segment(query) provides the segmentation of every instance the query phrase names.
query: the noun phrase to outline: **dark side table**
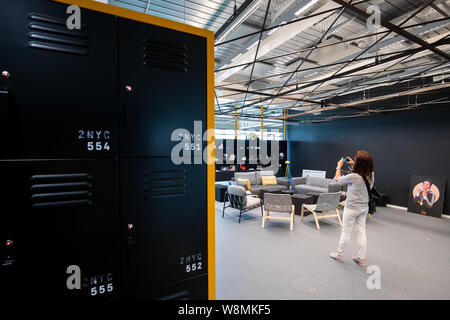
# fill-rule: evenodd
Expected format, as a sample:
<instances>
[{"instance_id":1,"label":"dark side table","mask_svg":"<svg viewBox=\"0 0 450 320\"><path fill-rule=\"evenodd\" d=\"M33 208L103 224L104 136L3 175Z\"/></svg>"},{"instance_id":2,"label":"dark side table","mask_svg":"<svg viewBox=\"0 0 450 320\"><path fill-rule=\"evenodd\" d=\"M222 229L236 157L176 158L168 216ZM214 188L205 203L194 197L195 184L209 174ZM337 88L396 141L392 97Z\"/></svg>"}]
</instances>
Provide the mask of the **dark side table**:
<instances>
[{"instance_id":1,"label":"dark side table","mask_svg":"<svg viewBox=\"0 0 450 320\"><path fill-rule=\"evenodd\" d=\"M310 191L312 192L307 192L306 195L311 196L313 199L313 204L316 204L321 193L320 192L316 192Z\"/></svg>"},{"instance_id":2,"label":"dark side table","mask_svg":"<svg viewBox=\"0 0 450 320\"><path fill-rule=\"evenodd\" d=\"M308 195L304 194L293 194L292 197L292 202L295 207L295 214L297 215L301 215L301 211L303 203L304 204L314 204L314 200L313 196ZM310 214L310 212L306 210L305 210L304 214L305 216L309 214Z\"/></svg>"},{"instance_id":3,"label":"dark side table","mask_svg":"<svg viewBox=\"0 0 450 320\"><path fill-rule=\"evenodd\" d=\"M220 202L224 202L225 201L225 197L224 197L226 190L227 192L228 185L226 184L216 183L215 186L215 200Z\"/></svg>"}]
</instances>

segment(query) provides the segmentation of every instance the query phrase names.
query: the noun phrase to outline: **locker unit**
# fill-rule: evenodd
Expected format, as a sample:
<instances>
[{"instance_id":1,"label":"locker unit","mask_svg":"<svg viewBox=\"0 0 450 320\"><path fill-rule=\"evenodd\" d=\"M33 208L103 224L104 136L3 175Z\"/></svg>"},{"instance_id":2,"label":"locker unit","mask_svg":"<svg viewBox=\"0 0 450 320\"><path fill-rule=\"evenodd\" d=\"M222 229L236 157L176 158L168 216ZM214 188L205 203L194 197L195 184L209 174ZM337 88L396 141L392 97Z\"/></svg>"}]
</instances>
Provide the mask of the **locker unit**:
<instances>
[{"instance_id":1,"label":"locker unit","mask_svg":"<svg viewBox=\"0 0 450 320\"><path fill-rule=\"evenodd\" d=\"M207 31L109 5L83 0L22 0L0 4L0 29L6 36L0 48L0 172L2 183L0 189L0 291L6 296L17 297L27 296L72 299L130 298L135 299L215 299L214 249L214 164L176 164L171 161L171 150L180 141L171 141L172 131L182 128L194 132L194 121L202 121L203 130L214 127L213 85L213 34ZM70 4L81 7L81 29L69 29L65 23L69 15L65 11ZM205 148L206 141L198 147Z\"/></svg>"}]
</instances>

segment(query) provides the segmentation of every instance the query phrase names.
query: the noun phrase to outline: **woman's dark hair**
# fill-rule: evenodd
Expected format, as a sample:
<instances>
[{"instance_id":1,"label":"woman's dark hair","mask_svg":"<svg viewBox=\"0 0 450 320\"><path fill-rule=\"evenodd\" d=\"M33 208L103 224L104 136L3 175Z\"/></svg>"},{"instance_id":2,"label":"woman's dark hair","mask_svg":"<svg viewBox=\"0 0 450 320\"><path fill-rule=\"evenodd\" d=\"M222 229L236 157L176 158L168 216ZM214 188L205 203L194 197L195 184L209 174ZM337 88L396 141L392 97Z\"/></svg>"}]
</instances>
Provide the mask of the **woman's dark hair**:
<instances>
[{"instance_id":1,"label":"woman's dark hair","mask_svg":"<svg viewBox=\"0 0 450 320\"><path fill-rule=\"evenodd\" d=\"M372 172L374 171L374 167L373 160L369 153L368 152L363 150L359 150L356 154L355 159L355 163L352 172L356 173L369 178L372 176Z\"/></svg>"}]
</instances>

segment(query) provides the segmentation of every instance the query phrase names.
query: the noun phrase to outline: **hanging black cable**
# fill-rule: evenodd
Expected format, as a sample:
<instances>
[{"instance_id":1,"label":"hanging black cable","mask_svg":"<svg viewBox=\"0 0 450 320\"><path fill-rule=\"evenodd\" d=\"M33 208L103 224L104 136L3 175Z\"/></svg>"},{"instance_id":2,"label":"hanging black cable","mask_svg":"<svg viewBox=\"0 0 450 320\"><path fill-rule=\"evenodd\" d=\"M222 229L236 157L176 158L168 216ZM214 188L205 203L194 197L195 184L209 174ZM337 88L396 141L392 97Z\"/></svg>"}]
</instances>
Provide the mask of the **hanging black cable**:
<instances>
[{"instance_id":1,"label":"hanging black cable","mask_svg":"<svg viewBox=\"0 0 450 320\"><path fill-rule=\"evenodd\" d=\"M320 80L316 83L312 83L308 85L300 87L298 90L294 88L295 89L288 90L284 92L278 92L276 96L279 96L291 93L317 84L320 85L313 90L314 91L324 83L330 80L335 78L338 73L352 63L351 61L344 66L335 72L334 72L332 76ZM372 48L377 44L393 32L391 31L379 39L371 45L365 49L356 56L351 60L354 60L358 58ZM433 0L429 0L427 4L423 6L412 15L400 24L398 27L400 27L423 10L433 2ZM365 66L357 68L347 71L346 71L339 75L349 74L363 70L370 66ZM249 107L258 103L269 100L271 98L265 98L260 100L262 101L249 104L245 106L239 108L244 108ZM399 57L392 57L385 60L384 63L395 59ZM435 46L439 44L440 40L433 44L431 44ZM418 51L423 51L423 48L414 49Z\"/></svg>"},{"instance_id":2,"label":"hanging black cable","mask_svg":"<svg viewBox=\"0 0 450 320\"><path fill-rule=\"evenodd\" d=\"M314 47L309 51L306 57L302 59L302 61L297 67L294 72L292 72L288 78L284 83L282 87L278 90L276 95L278 96L279 94L297 72L312 53L322 41L324 37L328 34L331 29L342 15L346 9L342 8L339 13L327 29L316 43ZM269 105L272 103L275 98L273 97L268 104ZM351 0L350 3L352 2Z\"/></svg>"},{"instance_id":3,"label":"hanging black cable","mask_svg":"<svg viewBox=\"0 0 450 320\"><path fill-rule=\"evenodd\" d=\"M248 84L247 85L246 92L244 98L243 104L245 105L246 100L251 82L252 82L252 78L258 54L261 41L266 22L268 14L270 8L271 0L269 0L268 3L261 31L259 37L255 54L253 61L251 70ZM241 113L242 115L242 110Z\"/></svg>"}]
</instances>

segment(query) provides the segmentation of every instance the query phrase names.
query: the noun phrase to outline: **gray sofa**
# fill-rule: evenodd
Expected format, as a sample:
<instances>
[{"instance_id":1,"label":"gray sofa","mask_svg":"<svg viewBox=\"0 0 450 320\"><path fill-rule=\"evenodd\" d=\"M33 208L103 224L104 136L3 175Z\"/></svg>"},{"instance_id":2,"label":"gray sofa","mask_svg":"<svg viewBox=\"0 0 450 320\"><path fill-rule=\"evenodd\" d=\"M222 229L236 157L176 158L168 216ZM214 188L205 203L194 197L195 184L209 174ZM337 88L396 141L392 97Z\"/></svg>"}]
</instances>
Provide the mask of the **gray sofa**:
<instances>
[{"instance_id":1,"label":"gray sofa","mask_svg":"<svg viewBox=\"0 0 450 320\"><path fill-rule=\"evenodd\" d=\"M337 183L334 179L330 179L313 177L302 177L298 178L292 178L292 186L294 193L301 194L306 194L310 192L324 193L328 193L339 192L345 191L343 187Z\"/></svg>"},{"instance_id":2,"label":"gray sofa","mask_svg":"<svg viewBox=\"0 0 450 320\"><path fill-rule=\"evenodd\" d=\"M270 190L274 192L278 192L282 190L286 190L289 189L289 181L285 180L281 178L277 178L277 185L262 185L261 176L274 176L274 171L266 171L260 170L262 171L244 172L235 172L234 179L235 183L237 183L238 179L249 179L251 187L249 191L253 194L258 195L261 189Z\"/></svg>"}]
</instances>

